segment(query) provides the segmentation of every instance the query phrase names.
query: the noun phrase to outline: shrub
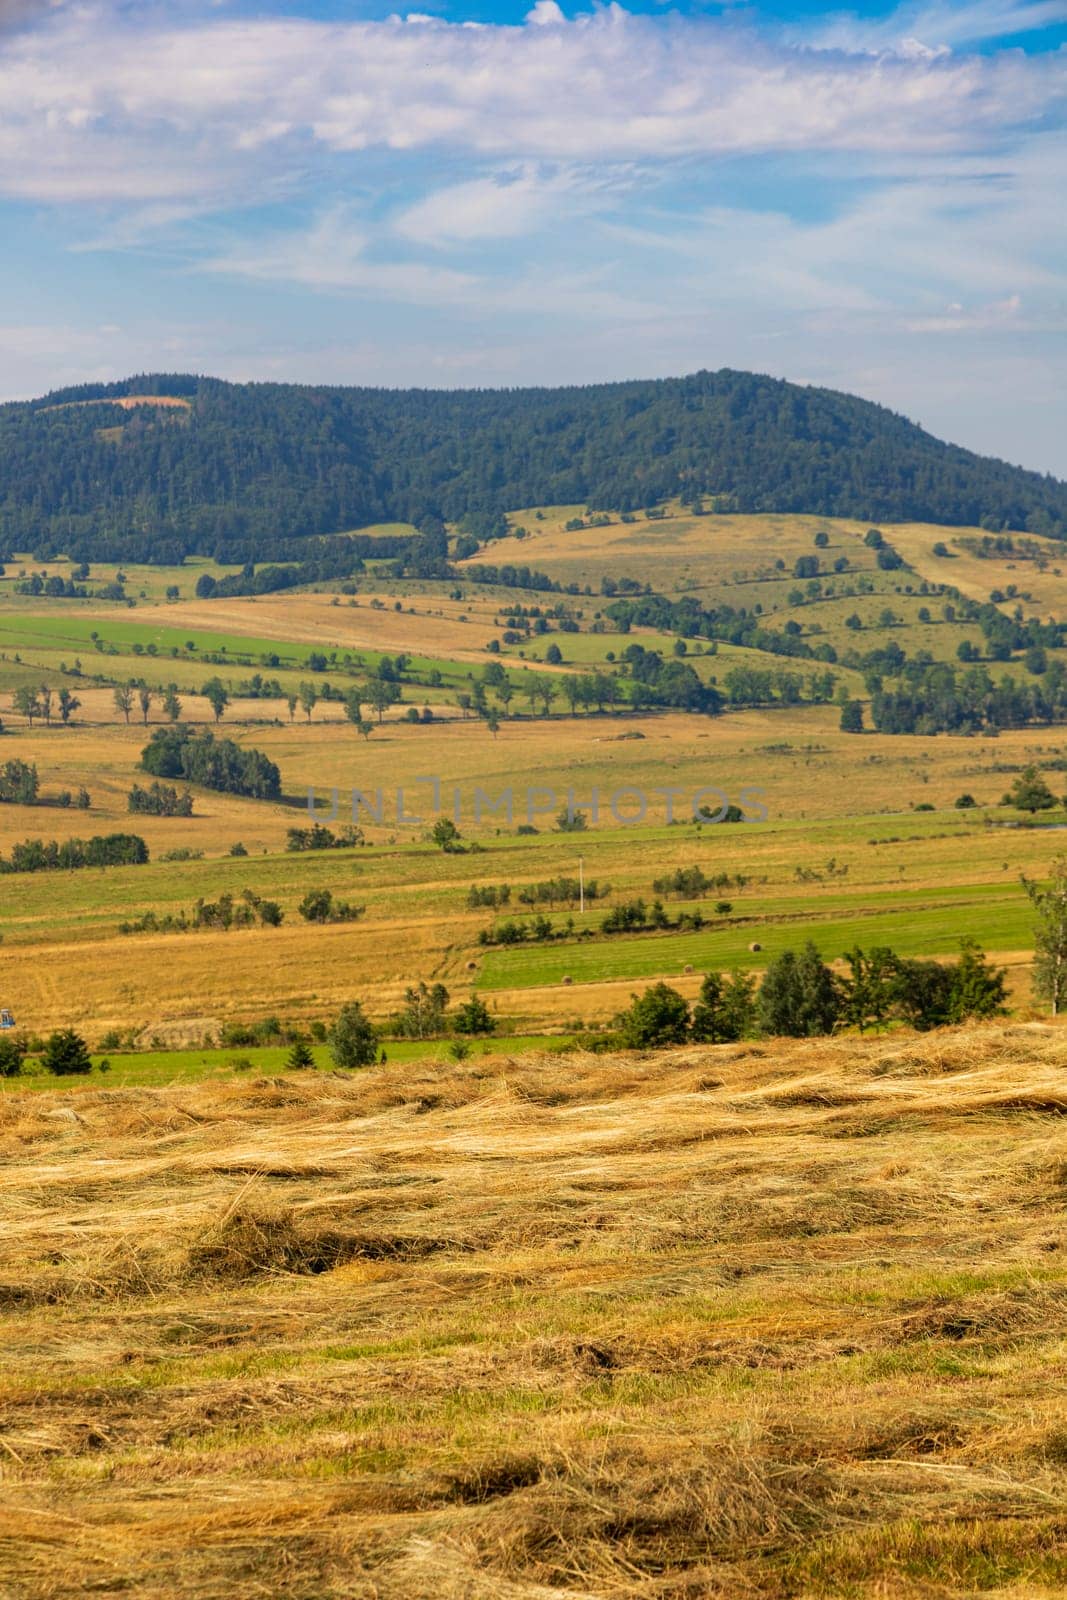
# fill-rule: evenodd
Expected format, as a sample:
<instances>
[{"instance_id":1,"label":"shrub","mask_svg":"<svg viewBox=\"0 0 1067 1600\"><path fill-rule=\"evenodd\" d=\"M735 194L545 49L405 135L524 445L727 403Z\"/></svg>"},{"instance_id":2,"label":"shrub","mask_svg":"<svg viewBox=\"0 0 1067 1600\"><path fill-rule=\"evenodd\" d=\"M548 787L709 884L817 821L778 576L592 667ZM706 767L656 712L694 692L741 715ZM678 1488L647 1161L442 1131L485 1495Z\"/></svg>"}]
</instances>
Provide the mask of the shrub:
<instances>
[{"instance_id":1,"label":"shrub","mask_svg":"<svg viewBox=\"0 0 1067 1600\"><path fill-rule=\"evenodd\" d=\"M15 1076L20 1073L25 1053L25 1044L18 1036L0 1035L0 1078Z\"/></svg>"},{"instance_id":2,"label":"shrub","mask_svg":"<svg viewBox=\"0 0 1067 1600\"><path fill-rule=\"evenodd\" d=\"M303 1070L314 1067L314 1058L307 1040L302 1036L298 1036L293 1043L286 1061L287 1067L292 1070Z\"/></svg>"},{"instance_id":3,"label":"shrub","mask_svg":"<svg viewBox=\"0 0 1067 1600\"><path fill-rule=\"evenodd\" d=\"M476 995L472 995L469 1000L457 1008L454 1019L454 1026L457 1033L465 1035L489 1035L495 1031L496 1023L483 1000Z\"/></svg>"},{"instance_id":4,"label":"shrub","mask_svg":"<svg viewBox=\"0 0 1067 1600\"><path fill-rule=\"evenodd\" d=\"M48 1040L41 1058L43 1069L56 1075L88 1074L91 1070L92 1064L85 1041L71 1028L54 1032Z\"/></svg>"},{"instance_id":5,"label":"shrub","mask_svg":"<svg viewBox=\"0 0 1067 1600\"><path fill-rule=\"evenodd\" d=\"M650 987L640 996L634 996L630 1007L617 1018L617 1026L621 1043L627 1048L649 1048L681 1044L685 1042L689 1031L689 1008L683 996L665 983L660 982Z\"/></svg>"},{"instance_id":6,"label":"shrub","mask_svg":"<svg viewBox=\"0 0 1067 1600\"><path fill-rule=\"evenodd\" d=\"M307 922L328 923L354 921L364 914L365 907L354 905L346 901L336 900L330 890L326 889L308 891L298 908L300 914Z\"/></svg>"}]
</instances>

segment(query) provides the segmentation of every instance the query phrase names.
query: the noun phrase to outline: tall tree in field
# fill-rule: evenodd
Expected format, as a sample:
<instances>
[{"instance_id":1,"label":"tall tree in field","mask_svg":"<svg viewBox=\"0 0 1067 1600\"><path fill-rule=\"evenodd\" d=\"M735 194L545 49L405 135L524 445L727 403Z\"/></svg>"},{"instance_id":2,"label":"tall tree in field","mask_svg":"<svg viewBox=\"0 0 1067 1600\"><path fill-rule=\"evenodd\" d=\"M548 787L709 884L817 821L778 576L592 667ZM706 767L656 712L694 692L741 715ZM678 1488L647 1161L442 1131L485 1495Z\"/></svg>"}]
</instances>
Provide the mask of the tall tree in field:
<instances>
[{"instance_id":1,"label":"tall tree in field","mask_svg":"<svg viewBox=\"0 0 1067 1600\"><path fill-rule=\"evenodd\" d=\"M303 681L299 687L299 696L301 705L305 712L308 722L310 723L313 711L319 699L319 694L316 685L309 681Z\"/></svg>"},{"instance_id":2,"label":"tall tree in field","mask_svg":"<svg viewBox=\"0 0 1067 1600\"><path fill-rule=\"evenodd\" d=\"M132 687L128 685L120 685L113 690L113 701L116 709L123 714L128 725L134 697Z\"/></svg>"},{"instance_id":3,"label":"tall tree in field","mask_svg":"<svg viewBox=\"0 0 1067 1600\"><path fill-rule=\"evenodd\" d=\"M556 684L547 675L539 675L538 688L538 695L542 708L542 714L546 717L550 716L552 703L556 700L558 693Z\"/></svg>"},{"instance_id":4,"label":"tall tree in field","mask_svg":"<svg viewBox=\"0 0 1067 1600\"><path fill-rule=\"evenodd\" d=\"M48 685L42 683L39 697L40 701L41 713L47 725L50 725L53 699L52 692Z\"/></svg>"},{"instance_id":5,"label":"tall tree in field","mask_svg":"<svg viewBox=\"0 0 1067 1600\"><path fill-rule=\"evenodd\" d=\"M68 725L71 717L76 710L80 708L81 702L68 688L64 687L59 691L58 701L61 720L64 726Z\"/></svg>"},{"instance_id":6,"label":"tall tree in field","mask_svg":"<svg viewBox=\"0 0 1067 1600\"><path fill-rule=\"evenodd\" d=\"M298 696L290 692L286 697L286 701L290 719L291 724L295 717L295 712L298 702Z\"/></svg>"},{"instance_id":7,"label":"tall tree in field","mask_svg":"<svg viewBox=\"0 0 1067 1600\"><path fill-rule=\"evenodd\" d=\"M842 1018L863 1033L868 1026L879 1027L886 1023L892 1011L900 978L899 963L893 951L887 947L875 947L867 955L857 944L844 955L850 971L842 984Z\"/></svg>"},{"instance_id":8,"label":"tall tree in field","mask_svg":"<svg viewBox=\"0 0 1067 1600\"><path fill-rule=\"evenodd\" d=\"M206 682L202 688L202 692L212 708L216 724L220 721L223 714L229 703L229 694L219 677L214 677Z\"/></svg>"},{"instance_id":9,"label":"tall tree in field","mask_svg":"<svg viewBox=\"0 0 1067 1600\"><path fill-rule=\"evenodd\" d=\"M394 701L394 693L390 684L383 680L376 678L371 681L369 689L369 700L378 717L379 725L383 720L384 712Z\"/></svg>"},{"instance_id":10,"label":"tall tree in field","mask_svg":"<svg viewBox=\"0 0 1067 1600\"><path fill-rule=\"evenodd\" d=\"M175 723L181 718L182 704L177 692L177 686L173 683L168 686L162 702L163 709L171 723Z\"/></svg>"},{"instance_id":11,"label":"tall tree in field","mask_svg":"<svg viewBox=\"0 0 1067 1600\"><path fill-rule=\"evenodd\" d=\"M23 685L14 690L13 701L14 710L26 718L31 727L35 717L41 715L41 708L37 692L28 686Z\"/></svg>"},{"instance_id":12,"label":"tall tree in field","mask_svg":"<svg viewBox=\"0 0 1067 1600\"><path fill-rule=\"evenodd\" d=\"M154 696L147 686L142 685L139 690L138 695L139 703L143 718L144 726L148 725L149 712L153 703Z\"/></svg>"},{"instance_id":13,"label":"tall tree in field","mask_svg":"<svg viewBox=\"0 0 1067 1600\"><path fill-rule=\"evenodd\" d=\"M343 707L346 718L357 727L362 723L362 703L360 691L353 687L344 695Z\"/></svg>"},{"instance_id":14,"label":"tall tree in field","mask_svg":"<svg viewBox=\"0 0 1067 1600\"><path fill-rule=\"evenodd\" d=\"M1052 1015L1057 1016L1067 999L1067 860L1061 857L1053 865L1051 882L1045 887L1022 877L1022 883L1038 915L1034 935L1035 950L1032 983L1037 997L1050 1004Z\"/></svg>"}]
</instances>

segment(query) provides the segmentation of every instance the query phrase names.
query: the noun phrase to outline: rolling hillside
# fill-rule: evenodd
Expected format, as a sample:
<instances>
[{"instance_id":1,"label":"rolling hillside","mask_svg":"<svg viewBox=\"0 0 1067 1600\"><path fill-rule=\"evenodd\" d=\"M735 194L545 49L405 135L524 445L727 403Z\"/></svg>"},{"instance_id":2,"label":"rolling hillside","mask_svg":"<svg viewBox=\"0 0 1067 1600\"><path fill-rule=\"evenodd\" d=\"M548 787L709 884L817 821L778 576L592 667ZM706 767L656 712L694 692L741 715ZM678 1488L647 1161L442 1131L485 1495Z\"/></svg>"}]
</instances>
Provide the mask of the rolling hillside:
<instances>
[{"instance_id":1,"label":"rolling hillside","mask_svg":"<svg viewBox=\"0 0 1067 1600\"><path fill-rule=\"evenodd\" d=\"M0 554L26 548L89 559L160 560L242 546L256 560L291 557L293 540L395 519L439 530L440 519L464 524L479 540L504 533L503 513L521 506L579 502L624 513L674 495L734 512L785 512L1015 529L1067 537L1067 485L941 442L900 416L856 397L725 370L674 379L555 389L450 392L234 384L182 375L157 375L62 391L35 402L0 407ZM170 406L145 403L154 396L188 402Z\"/></svg>"}]
</instances>

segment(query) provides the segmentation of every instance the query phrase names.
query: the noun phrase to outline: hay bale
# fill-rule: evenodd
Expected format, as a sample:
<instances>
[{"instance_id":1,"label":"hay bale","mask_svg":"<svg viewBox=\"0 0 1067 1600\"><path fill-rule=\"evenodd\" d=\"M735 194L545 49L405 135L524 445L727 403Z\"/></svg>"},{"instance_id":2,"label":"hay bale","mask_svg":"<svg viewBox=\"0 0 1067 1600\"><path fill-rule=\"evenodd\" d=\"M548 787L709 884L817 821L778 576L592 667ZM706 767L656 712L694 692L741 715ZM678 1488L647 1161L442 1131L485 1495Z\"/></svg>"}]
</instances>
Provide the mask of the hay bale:
<instances>
[{"instance_id":1,"label":"hay bale","mask_svg":"<svg viewBox=\"0 0 1067 1600\"><path fill-rule=\"evenodd\" d=\"M762 947L759 941L753 941L748 946L748 950L753 953L761 952Z\"/></svg>"},{"instance_id":2,"label":"hay bale","mask_svg":"<svg viewBox=\"0 0 1067 1600\"><path fill-rule=\"evenodd\" d=\"M573 982L573 978L569 975L563 975L560 980L562 986L570 986Z\"/></svg>"}]
</instances>

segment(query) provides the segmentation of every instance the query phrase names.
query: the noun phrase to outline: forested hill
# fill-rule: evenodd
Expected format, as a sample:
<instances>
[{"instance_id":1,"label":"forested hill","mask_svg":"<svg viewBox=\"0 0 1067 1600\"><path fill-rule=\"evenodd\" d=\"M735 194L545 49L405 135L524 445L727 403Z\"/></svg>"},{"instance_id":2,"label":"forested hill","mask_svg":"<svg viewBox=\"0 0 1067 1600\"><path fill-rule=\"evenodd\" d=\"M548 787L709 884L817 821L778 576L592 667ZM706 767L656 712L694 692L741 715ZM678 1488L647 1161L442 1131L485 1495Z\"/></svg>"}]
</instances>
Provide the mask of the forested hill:
<instances>
[{"instance_id":1,"label":"forested hill","mask_svg":"<svg viewBox=\"0 0 1067 1600\"><path fill-rule=\"evenodd\" d=\"M90 558L122 547L127 558L160 559L248 540L249 553L266 559L285 540L387 520L467 519L473 533L491 533L504 511L547 503L581 503L595 509L628 511L673 495L714 497L718 509L803 512L884 521L911 520L1004 527L1067 537L1067 484L940 442L899 415L849 395L727 370L682 378L555 389L449 392L231 383L180 375L157 375L62 391L35 402L0 406L0 554L18 548ZM150 396L173 396L180 404L129 403Z\"/></svg>"}]
</instances>

